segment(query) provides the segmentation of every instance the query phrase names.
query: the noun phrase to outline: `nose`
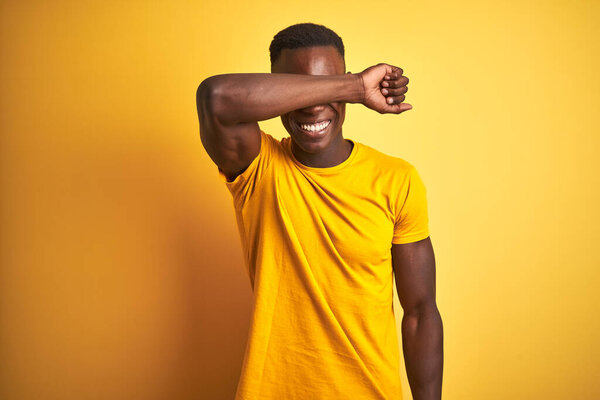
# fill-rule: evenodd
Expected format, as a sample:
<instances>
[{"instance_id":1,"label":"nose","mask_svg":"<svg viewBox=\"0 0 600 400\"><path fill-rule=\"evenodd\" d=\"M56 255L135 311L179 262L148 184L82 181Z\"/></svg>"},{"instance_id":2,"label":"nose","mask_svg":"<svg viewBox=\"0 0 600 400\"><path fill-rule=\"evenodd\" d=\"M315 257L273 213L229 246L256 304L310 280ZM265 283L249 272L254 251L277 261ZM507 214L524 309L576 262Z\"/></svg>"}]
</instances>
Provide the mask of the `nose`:
<instances>
[{"instance_id":1,"label":"nose","mask_svg":"<svg viewBox=\"0 0 600 400\"><path fill-rule=\"evenodd\" d=\"M307 114L317 114L324 110L326 106L325 104L320 104L322 105L315 105L300 109L299 111L300 111Z\"/></svg>"}]
</instances>

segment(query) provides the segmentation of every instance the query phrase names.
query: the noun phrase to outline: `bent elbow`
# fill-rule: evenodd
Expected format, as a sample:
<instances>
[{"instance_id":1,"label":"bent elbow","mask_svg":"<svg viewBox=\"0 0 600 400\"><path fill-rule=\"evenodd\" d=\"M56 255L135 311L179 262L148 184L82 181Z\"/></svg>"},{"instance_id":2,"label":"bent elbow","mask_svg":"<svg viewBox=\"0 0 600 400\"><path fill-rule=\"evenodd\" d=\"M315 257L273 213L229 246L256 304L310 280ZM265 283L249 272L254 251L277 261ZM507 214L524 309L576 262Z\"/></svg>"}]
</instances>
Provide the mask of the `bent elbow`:
<instances>
[{"instance_id":1,"label":"bent elbow","mask_svg":"<svg viewBox=\"0 0 600 400\"><path fill-rule=\"evenodd\" d=\"M213 113L215 104L216 104L219 97L220 91L219 87L214 76L212 76L203 80L198 87L196 93L196 100L199 111L209 112Z\"/></svg>"},{"instance_id":2,"label":"bent elbow","mask_svg":"<svg viewBox=\"0 0 600 400\"><path fill-rule=\"evenodd\" d=\"M196 95L197 106L199 117L207 120L210 119L217 121L222 125L231 125L231 112L230 99L226 95L227 90L224 87L224 82L217 76L212 76L202 81L198 87Z\"/></svg>"}]
</instances>

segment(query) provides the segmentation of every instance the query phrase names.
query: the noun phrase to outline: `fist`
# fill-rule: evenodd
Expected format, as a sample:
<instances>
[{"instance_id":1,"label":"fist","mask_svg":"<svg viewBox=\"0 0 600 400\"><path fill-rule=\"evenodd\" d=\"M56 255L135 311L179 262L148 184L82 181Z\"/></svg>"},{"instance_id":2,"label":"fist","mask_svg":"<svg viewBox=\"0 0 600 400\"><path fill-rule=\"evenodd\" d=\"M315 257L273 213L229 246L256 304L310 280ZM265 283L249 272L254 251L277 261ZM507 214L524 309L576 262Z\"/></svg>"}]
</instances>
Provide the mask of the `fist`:
<instances>
[{"instance_id":1,"label":"fist","mask_svg":"<svg viewBox=\"0 0 600 400\"><path fill-rule=\"evenodd\" d=\"M403 71L401 68L383 63L370 67L358 74L362 79L364 97L362 103L369 108L382 113L393 113L397 114L412 109L412 105L403 102L405 99L405 94L408 90L407 85L409 81L407 77L402 75Z\"/></svg>"}]
</instances>

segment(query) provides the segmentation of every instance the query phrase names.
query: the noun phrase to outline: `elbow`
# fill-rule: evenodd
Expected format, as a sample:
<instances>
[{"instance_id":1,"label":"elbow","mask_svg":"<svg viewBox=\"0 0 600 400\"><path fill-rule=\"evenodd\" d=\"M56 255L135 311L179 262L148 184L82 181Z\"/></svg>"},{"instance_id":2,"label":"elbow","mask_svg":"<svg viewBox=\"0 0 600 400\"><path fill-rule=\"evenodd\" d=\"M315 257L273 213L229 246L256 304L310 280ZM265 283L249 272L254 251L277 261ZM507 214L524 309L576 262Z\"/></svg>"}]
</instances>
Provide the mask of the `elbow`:
<instances>
[{"instance_id":1,"label":"elbow","mask_svg":"<svg viewBox=\"0 0 600 400\"><path fill-rule=\"evenodd\" d=\"M197 89L196 96L197 109L200 118L216 122L220 125L227 126L234 124L231 120L231 99L226 96L227 91L222 80L219 76L211 76L201 82Z\"/></svg>"},{"instance_id":2,"label":"elbow","mask_svg":"<svg viewBox=\"0 0 600 400\"><path fill-rule=\"evenodd\" d=\"M196 93L196 99L198 110L207 113L214 114L215 109L215 105L218 104L218 100L221 92L214 76L212 76L203 80L198 87Z\"/></svg>"}]
</instances>

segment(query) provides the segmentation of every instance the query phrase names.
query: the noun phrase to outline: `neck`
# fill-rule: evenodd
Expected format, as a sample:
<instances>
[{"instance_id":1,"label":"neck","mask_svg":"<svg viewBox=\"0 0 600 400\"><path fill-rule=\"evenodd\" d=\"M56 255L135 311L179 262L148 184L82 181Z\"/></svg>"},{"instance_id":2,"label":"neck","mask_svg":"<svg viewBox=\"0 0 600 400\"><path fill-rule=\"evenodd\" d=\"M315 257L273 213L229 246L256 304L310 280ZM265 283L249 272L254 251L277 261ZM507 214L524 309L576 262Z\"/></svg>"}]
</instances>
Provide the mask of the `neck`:
<instances>
[{"instance_id":1,"label":"neck","mask_svg":"<svg viewBox=\"0 0 600 400\"><path fill-rule=\"evenodd\" d=\"M318 153L309 153L302 150L291 138L291 149L296 160L306 166L316 168L326 168L338 165L347 159L350 155L353 149L354 144L350 141L345 139L340 135L336 141L331 143L328 148Z\"/></svg>"}]
</instances>

